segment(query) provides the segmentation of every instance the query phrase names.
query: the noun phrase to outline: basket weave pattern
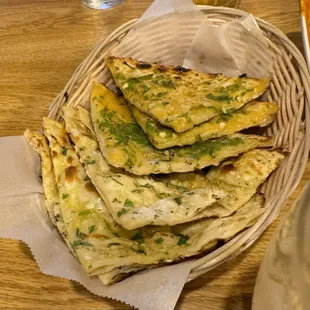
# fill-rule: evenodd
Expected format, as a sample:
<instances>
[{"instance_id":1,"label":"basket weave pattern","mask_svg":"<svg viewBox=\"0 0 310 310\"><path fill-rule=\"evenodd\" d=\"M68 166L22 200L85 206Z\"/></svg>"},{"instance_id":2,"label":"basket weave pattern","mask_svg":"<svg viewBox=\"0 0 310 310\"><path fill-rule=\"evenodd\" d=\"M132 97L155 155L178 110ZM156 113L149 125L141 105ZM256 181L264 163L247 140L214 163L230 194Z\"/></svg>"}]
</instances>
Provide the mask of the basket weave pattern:
<instances>
[{"instance_id":1,"label":"basket weave pattern","mask_svg":"<svg viewBox=\"0 0 310 310\"><path fill-rule=\"evenodd\" d=\"M270 126L266 128L263 134L275 136L276 146L284 146L288 154L281 166L264 184L261 189L267 199L265 212L254 226L239 234L220 248L200 259L196 260L195 265L187 281L189 281L214 268L229 258L235 257L252 244L276 217L282 205L298 184L303 174L308 157L310 142L310 113L310 78L305 60L294 44L281 32L276 28L260 19L255 19L268 40L273 59L274 72L269 90L263 96L263 100L274 102L278 104L280 109L276 119ZM82 105L87 107L89 98L89 90L93 83L98 81L109 85L112 81L104 62L106 56L113 53L113 49L116 48L132 27L136 24L137 20L132 20L118 28L106 38L101 41L75 71L72 77L63 90L55 99L51 105L49 117L60 120L61 108L65 105L73 106ZM199 6L206 18L216 24L224 23L236 18L245 17L247 13L234 9L215 7Z\"/></svg>"}]
</instances>

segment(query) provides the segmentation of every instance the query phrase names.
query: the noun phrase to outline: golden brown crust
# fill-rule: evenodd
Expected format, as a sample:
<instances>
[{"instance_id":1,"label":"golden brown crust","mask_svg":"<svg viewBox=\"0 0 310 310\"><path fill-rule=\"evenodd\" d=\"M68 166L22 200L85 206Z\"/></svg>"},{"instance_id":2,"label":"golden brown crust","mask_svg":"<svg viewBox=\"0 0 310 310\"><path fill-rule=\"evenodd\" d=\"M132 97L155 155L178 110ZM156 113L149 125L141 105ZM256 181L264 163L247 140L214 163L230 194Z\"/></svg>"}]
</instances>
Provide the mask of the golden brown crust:
<instances>
[{"instance_id":1,"label":"golden brown crust","mask_svg":"<svg viewBox=\"0 0 310 310\"><path fill-rule=\"evenodd\" d=\"M78 173L78 172L77 168L73 166L70 166L65 169L65 177L66 181L71 182L73 182L75 179Z\"/></svg>"},{"instance_id":2,"label":"golden brown crust","mask_svg":"<svg viewBox=\"0 0 310 310\"><path fill-rule=\"evenodd\" d=\"M149 266L146 269L151 269L156 267L157 268L165 266L178 264L178 263L186 261L190 259L198 259L213 251L217 248L219 248L222 243L218 240L212 242L207 249L203 250L201 250L198 254L191 257L185 257L187 258L181 257L178 258L172 262L168 263L159 262L158 264ZM111 285L124 280L129 277L142 271L145 270L145 269L140 269L142 270L133 271L129 273L121 273L115 276L112 280L108 285Z\"/></svg>"},{"instance_id":3,"label":"golden brown crust","mask_svg":"<svg viewBox=\"0 0 310 310\"><path fill-rule=\"evenodd\" d=\"M181 66L177 66L167 65L164 66L160 64L154 63L151 64L146 62L140 61L130 58L126 58L110 56L106 58L106 62L112 62L114 58L115 59L120 59L123 63L124 64L132 68L142 69L146 72L148 71L152 72L157 71L161 73L167 73L176 74L182 76L188 75L190 73L197 72L194 70L185 68Z\"/></svg>"},{"instance_id":4,"label":"golden brown crust","mask_svg":"<svg viewBox=\"0 0 310 310\"><path fill-rule=\"evenodd\" d=\"M148 115L155 119L163 125L170 128L179 133L187 131L197 125L207 121L217 115L241 108L243 105L253 100L262 94L269 85L269 79L255 79L244 76L240 77L231 77L220 74L209 74L177 66L144 63L130 58L108 57L106 63L112 74L115 82L122 92L125 98L138 109Z\"/></svg>"},{"instance_id":5,"label":"golden brown crust","mask_svg":"<svg viewBox=\"0 0 310 310\"><path fill-rule=\"evenodd\" d=\"M90 181L85 184L85 189L89 192L95 192L97 191L92 182Z\"/></svg>"}]
</instances>

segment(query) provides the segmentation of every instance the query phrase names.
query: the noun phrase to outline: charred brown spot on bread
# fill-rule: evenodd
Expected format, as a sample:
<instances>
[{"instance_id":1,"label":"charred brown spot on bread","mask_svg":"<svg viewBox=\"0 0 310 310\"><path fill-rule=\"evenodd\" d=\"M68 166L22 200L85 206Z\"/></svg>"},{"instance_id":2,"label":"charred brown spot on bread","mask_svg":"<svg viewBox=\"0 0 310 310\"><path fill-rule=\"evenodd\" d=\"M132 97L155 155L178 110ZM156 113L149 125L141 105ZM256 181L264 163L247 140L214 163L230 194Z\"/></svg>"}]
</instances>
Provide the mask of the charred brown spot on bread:
<instances>
[{"instance_id":1,"label":"charred brown spot on bread","mask_svg":"<svg viewBox=\"0 0 310 310\"><path fill-rule=\"evenodd\" d=\"M58 153L57 152L53 150L52 152L52 156L53 158L58 156Z\"/></svg>"},{"instance_id":2,"label":"charred brown spot on bread","mask_svg":"<svg viewBox=\"0 0 310 310\"><path fill-rule=\"evenodd\" d=\"M261 169L256 169L256 172L259 178L260 177L263 175L263 171L262 173ZM250 165L253 166L254 170L256 167L256 165L252 164Z\"/></svg>"},{"instance_id":3,"label":"charred brown spot on bread","mask_svg":"<svg viewBox=\"0 0 310 310\"><path fill-rule=\"evenodd\" d=\"M111 61L109 62L114 61L112 60L116 58L114 56L111 56L107 57L106 61Z\"/></svg>"},{"instance_id":4,"label":"charred brown spot on bread","mask_svg":"<svg viewBox=\"0 0 310 310\"><path fill-rule=\"evenodd\" d=\"M59 141L61 145L66 145L70 144L69 141L68 136L67 138L67 133L63 130L59 138L60 138L60 141Z\"/></svg>"},{"instance_id":5,"label":"charred brown spot on bread","mask_svg":"<svg viewBox=\"0 0 310 310\"><path fill-rule=\"evenodd\" d=\"M136 66L138 69L148 69L152 68L152 65L148 63L140 62L141 63L137 63Z\"/></svg>"},{"instance_id":6,"label":"charred brown spot on bread","mask_svg":"<svg viewBox=\"0 0 310 310\"><path fill-rule=\"evenodd\" d=\"M72 164L73 160L74 159L70 156L67 157L67 162L70 164Z\"/></svg>"},{"instance_id":7,"label":"charred brown spot on bread","mask_svg":"<svg viewBox=\"0 0 310 310\"><path fill-rule=\"evenodd\" d=\"M222 169L223 174L224 173L228 173L234 170L234 165L232 164L226 164L228 165L224 165Z\"/></svg>"},{"instance_id":8,"label":"charred brown spot on bread","mask_svg":"<svg viewBox=\"0 0 310 310\"><path fill-rule=\"evenodd\" d=\"M132 65L129 63L125 61L123 61L123 64L127 66L132 69L136 69L134 67L134 65Z\"/></svg>"},{"instance_id":9,"label":"charred brown spot on bread","mask_svg":"<svg viewBox=\"0 0 310 310\"><path fill-rule=\"evenodd\" d=\"M108 285L111 285L126 279L127 278L128 278L138 272L139 271L133 271L129 273L122 273L115 276Z\"/></svg>"},{"instance_id":10,"label":"charred brown spot on bread","mask_svg":"<svg viewBox=\"0 0 310 310\"><path fill-rule=\"evenodd\" d=\"M96 192L96 189L92 183L93 182L88 181L85 185L85 189L90 192Z\"/></svg>"},{"instance_id":11,"label":"charred brown spot on bread","mask_svg":"<svg viewBox=\"0 0 310 310\"><path fill-rule=\"evenodd\" d=\"M164 73L164 72L168 71L167 67L166 67L159 65L157 68L157 69L160 73Z\"/></svg>"},{"instance_id":12,"label":"charred brown spot on bread","mask_svg":"<svg viewBox=\"0 0 310 310\"><path fill-rule=\"evenodd\" d=\"M190 69L187 69L181 66L178 66L174 68L175 71L179 73L184 73L190 71Z\"/></svg>"},{"instance_id":13,"label":"charred brown spot on bread","mask_svg":"<svg viewBox=\"0 0 310 310\"><path fill-rule=\"evenodd\" d=\"M38 147L41 147L39 148L43 147L42 141L39 139L37 139L36 142Z\"/></svg>"},{"instance_id":14,"label":"charred brown spot on bread","mask_svg":"<svg viewBox=\"0 0 310 310\"><path fill-rule=\"evenodd\" d=\"M91 237L94 238L101 239L105 237L104 235L100 234L94 234L92 233Z\"/></svg>"},{"instance_id":15,"label":"charred brown spot on bread","mask_svg":"<svg viewBox=\"0 0 310 310\"><path fill-rule=\"evenodd\" d=\"M66 181L71 182L76 178L77 174L77 168L73 166L70 166L65 169L65 177Z\"/></svg>"}]
</instances>

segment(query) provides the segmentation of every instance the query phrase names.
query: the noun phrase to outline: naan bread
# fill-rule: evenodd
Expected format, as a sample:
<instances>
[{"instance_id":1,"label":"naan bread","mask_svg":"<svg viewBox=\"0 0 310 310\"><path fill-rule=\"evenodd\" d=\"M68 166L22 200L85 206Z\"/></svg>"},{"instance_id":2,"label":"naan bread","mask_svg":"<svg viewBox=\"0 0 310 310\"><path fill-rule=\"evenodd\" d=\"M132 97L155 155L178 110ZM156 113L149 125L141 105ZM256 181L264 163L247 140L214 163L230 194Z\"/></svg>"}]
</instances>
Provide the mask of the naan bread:
<instances>
[{"instance_id":1,"label":"naan bread","mask_svg":"<svg viewBox=\"0 0 310 310\"><path fill-rule=\"evenodd\" d=\"M190 171L210 165L217 165L225 158L238 155L254 148L273 145L271 139L264 137L237 134L205 143L201 142L189 147L175 148L168 151L159 151L152 147L144 133L134 120L125 101L117 98L102 85L92 93L92 121L89 112L80 107L76 109L64 108L64 116L67 129L73 141L73 147L63 124L44 117L44 131L47 141L43 135L26 131L25 136L41 157L43 182L47 209L53 222L62 234L69 248L78 259L89 276L98 276L104 284L111 284L121 280L138 271L168 264L212 250L220 240L226 240L252 224L263 212L264 197L256 193L257 188L277 166L282 158L275 152L256 150L243 155L238 159L229 160L219 167L213 167L208 174L204 172L151 176L137 176L120 169L126 167L129 172L137 171L141 174L168 173L175 171ZM183 68L175 68L175 73L162 77L153 72L151 83L155 81L154 93L159 97L166 97L157 88L172 88L185 95L191 74L207 82L212 80L209 88L215 91L205 96L212 105L207 109L228 114L249 97L257 96L261 81L239 79L232 84L231 78L220 76L209 76L194 72L188 72ZM195 118L195 111L201 109L205 110L205 106L196 107L189 103L188 115L172 115L172 123L179 118L182 129L182 118ZM248 89L243 93L238 92L238 88L246 86L255 83L256 90ZM138 92L140 86L149 91L147 83L143 86L133 80ZM220 89L213 86L221 80L225 85ZM149 69L149 64L140 64L139 70ZM107 163L112 158L117 164L113 168ZM227 112L225 106L229 100L232 110ZM125 89L130 88L131 80L126 82ZM202 93L202 81L196 91ZM160 71L161 66L150 66L155 70ZM215 102L228 101L220 104L221 112ZM122 162L124 155L127 160Z\"/></svg>"},{"instance_id":2,"label":"naan bread","mask_svg":"<svg viewBox=\"0 0 310 310\"><path fill-rule=\"evenodd\" d=\"M104 200L111 214L116 222L123 227L127 229L132 229L148 225L174 225L185 222L205 216L202 212L198 218L196 213L211 205L226 195L225 191L219 190L215 187L211 185L197 188L193 190L186 189L186 186L179 186L169 185L169 183L159 182L150 177L146 177L131 175L121 170L108 166L100 152L98 143L94 136L92 129L89 122L90 116L88 111L81 107L74 109L69 106L63 109L66 128L75 144L75 148L90 178Z\"/></svg>"},{"instance_id":3,"label":"naan bread","mask_svg":"<svg viewBox=\"0 0 310 310\"><path fill-rule=\"evenodd\" d=\"M112 57L107 57L106 63L112 74L116 84L121 90L127 100L137 108L160 122L164 126L173 128L176 132L183 132L193 127L206 121L219 114L226 113L230 113L263 94L269 84L269 78L259 79L253 79L246 77L230 77L219 74L207 74L192 70L180 67L164 66L156 64L150 64L141 62L131 59Z\"/></svg>"},{"instance_id":4,"label":"naan bread","mask_svg":"<svg viewBox=\"0 0 310 310\"><path fill-rule=\"evenodd\" d=\"M132 105L130 105L130 109L136 121L147 135L151 143L158 149L164 149L176 146L180 146L189 145L198 142L230 135L250 127L259 126L261 127L269 125L274 119L278 111L278 107L275 103L254 101L229 114L224 114L217 116L206 122L196 126L189 130L181 133L177 133L173 130L167 127L162 126L160 123L148 115L142 112Z\"/></svg>"},{"instance_id":5,"label":"naan bread","mask_svg":"<svg viewBox=\"0 0 310 310\"><path fill-rule=\"evenodd\" d=\"M152 146L144 132L136 122L124 100L116 97L116 95L102 84L98 84L93 87L91 95L91 113L92 121L99 143L101 151L109 164L115 167L122 168L129 172L139 175L192 171L213 165L217 165L226 158L231 157L258 147L268 147L273 145L273 140L267 137L252 135L236 134L216 139L196 143L192 145L180 148L177 147L161 151L156 149Z\"/></svg>"},{"instance_id":6,"label":"naan bread","mask_svg":"<svg viewBox=\"0 0 310 310\"><path fill-rule=\"evenodd\" d=\"M197 173L174 174L166 176L165 178L160 177L159 179L172 185L179 186L184 186L189 189L193 189L212 184L225 191L229 194L212 205L216 214L212 215L221 217L230 215L243 205L256 193L257 189L280 164L284 157L280 152L261 149L255 149L241 155L240 157L228 160L217 167L212 167L205 175L203 172ZM208 209L201 212L208 212ZM197 213L198 217L201 214Z\"/></svg>"},{"instance_id":7,"label":"naan bread","mask_svg":"<svg viewBox=\"0 0 310 310\"><path fill-rule=\"evenodd\" d=\"M39 155L41 159L42 171L42 176L43 186L45 198L45 205L52 222L58 229L62 237L66 243L71 252L75 255L75 253L70 243L67 238L67 230L62 217L60 210L60 199L56 183L54 171L50 152L48 144L46 138L41 134L28 130L26 130L24 134L29 143Z\"/></svg>"},{"instance_id":8,"label":"naan bread","mask_svg":"<svg viewBox=\"0 0 310 310\"><path fill-rule=\"evenodd\" d=\"M245 228L254 224L256 219L264 212L263 206L264 202L264 198L260 195L255 195L249 202L237 211L234 215L224 218L212 218L174 226L171 233L156 233L149 239L144 238L144 243L140 244L144 246L145 255L141 257L140 265L127 268L123 268L123 272L119 272L115 269L111 271L103 276L99 276L100 280L115 282L114 275L116 275L116 282L118 277L122 279L127 277L129 272L134 272L142 269L142 258L144 263L156 260L158 261L157 267L163 266L163 262L168 263L177 262L185 258L205 253L213 249L216 245L218 240L227 240ZM146 265L146 268L153 268L157 265ZM129 256L126 260L130 260Z\"/></svg>"},{"instance_id":9,"label":"naan bread","mask_svg":"<svg viewBox=\"0 0 310 310\"><path fill-rule=\"evenodd\" d=\"M53 224L56 225L55 210L59 204L59 197L58 190L56 185L54 173L53 166L46 138L41 134L28 130L26 130L24 134L25 137L29 143L33 148L39 155L41 159L42 167L42 174L43 186L45 198L45 205L49 215Z\"/></svg>"},{"instance_id":10,"label":"naan bread","mask_svg":"<svg viewBox=\"0 0 310 310\"><path fill-rule=\"evenodd\" d=\"M157 177L141 177L125 173L112 167L108 168L100 151L90 126L88 111L81 107L75 109L68 107L63 110L67 129L70 134L80 158L85 165L87 173L105 201L110 212L116 221L122 226L131 229L151 224L158 225L171 225L200 218L217 216L221 217L230 215L247 202L254 194L259 186L278 165L283 156L275 151L255 150L242 156L236 160L236 168L234 172L241 179L245 166L250 165L250 172L257 183L252 183L247 195L242 194L242 186L238 192L230 188L222 192L228 193L227 199L223 197L216 201L224 203L208 204L206 200L200 196L202 192L214 188L221 188L221 183L217 182L215 187L211 185L217 181L214 177L209 180L204 172L162 175ZM261 162L264 172L262 174L252 163L256 159ZM94 164L90 165L85 164L90 157L94 160ZM213 176L217 167L211 169ZM225 175L225 170L221 172L221 176ZM106 164L107 170L101 169ZM128 198L130 203L126 202Z\"/></svg>"},{"instance_id":11,"label":"naan bread","mask_svg":"<svg viewBox=\"0 0 310 310\"><path fill-rule=\"evenodd\" d=\"M127 272L140 270L144 265L147 269L152 265L168 263L201 253L214 246L214 242L220 239L228 239L252 223L256 218L262 214L264 201L262 197L257 195L248 203L241 208L232 216L226 218L201 220L192 223L162 228L154 227L146 227L138 231L126 231L116 224L106 210L105 205L87 177L86 173L79 160L67 136L63 125L54 121L44 118L44 125L45 133L49 141L57 186L60 196L60 210L68 232L66 238L71 244L83 267L89 275L97 275L107 283L111 283L123 277ZM115 268L124 266L119 272Z\"/></svg>"},{"instance_id":12,"label":"naan bread","mask_svg":"<svg viewBox=\"0 0 310 310\"><path fill-rule=\"evenodd\" d=\"M50 151L45 137L41 134L27 130L26 130L24 134L31 146L37 151L41 158L43 186L44 190L46 207L52 221L57 227L68 247L72 253L76 256L76 253L67 237L67 230L60 211L59 206L60 199L56 183ZM110 284L115 281L120 280L131 273L146 268L142 265L137 265L121 267L116 267L112 265L101 269L100 277L104 284ZM62 155L66 156L67 149L63 149ZM139 231L131 231L129 235L137 233ZM118 229L115 229L115 234L117 234Z\"/></svg>"}]
</instances>

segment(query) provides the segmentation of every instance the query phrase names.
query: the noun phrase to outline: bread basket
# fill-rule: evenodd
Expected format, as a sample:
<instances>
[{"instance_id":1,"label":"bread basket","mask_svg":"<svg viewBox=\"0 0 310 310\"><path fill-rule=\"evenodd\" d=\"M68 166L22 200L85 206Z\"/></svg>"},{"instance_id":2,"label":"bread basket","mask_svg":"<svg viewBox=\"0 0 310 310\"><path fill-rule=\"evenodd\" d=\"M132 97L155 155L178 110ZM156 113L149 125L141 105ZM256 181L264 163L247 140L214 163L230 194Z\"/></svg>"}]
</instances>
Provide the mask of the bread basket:
<instances>
[{"instance_id":1,"label":"bread basket","mask_svg":"<svg viewBox=\"0 0 310 310\"><path fill-rule=\"evenodd\" d=\"M263 95L263 99L278 103L280 110L274 123L265 129L264 134L275 136L276 146L284 146L288 154L281 166L265 183L260 190L266 196L265 212L253 226L239 234L219 248L207 255L195 261L194 266L187 281L189 281L221 264L226 260L236 256L251 245L273 221L278 214L281 207L290 194L294 191L302 176L307 162L310 144L310 122L309 118L310 90L310 78L305 60L295 45L279 29L258 18L256 20L268 42L273 57L274 73L269 90ZM89 89L94 81L98 81L107 83L111 82L111 78L105 65L104 60L107 55L113 54L113 50L118 46L132 27L136 24L138 20L131 20L117 29L106 38L100 41L94 49L78 67L63 90L51 104L49 118L60 119L61 108L65 105L75 106L80 104L85 105L89 97ZM218 24L249 15L247 13L239 10L221 7L199 6L200 10L205 14L205 18L215 24Z\"/></svg>"}]
</instances>

